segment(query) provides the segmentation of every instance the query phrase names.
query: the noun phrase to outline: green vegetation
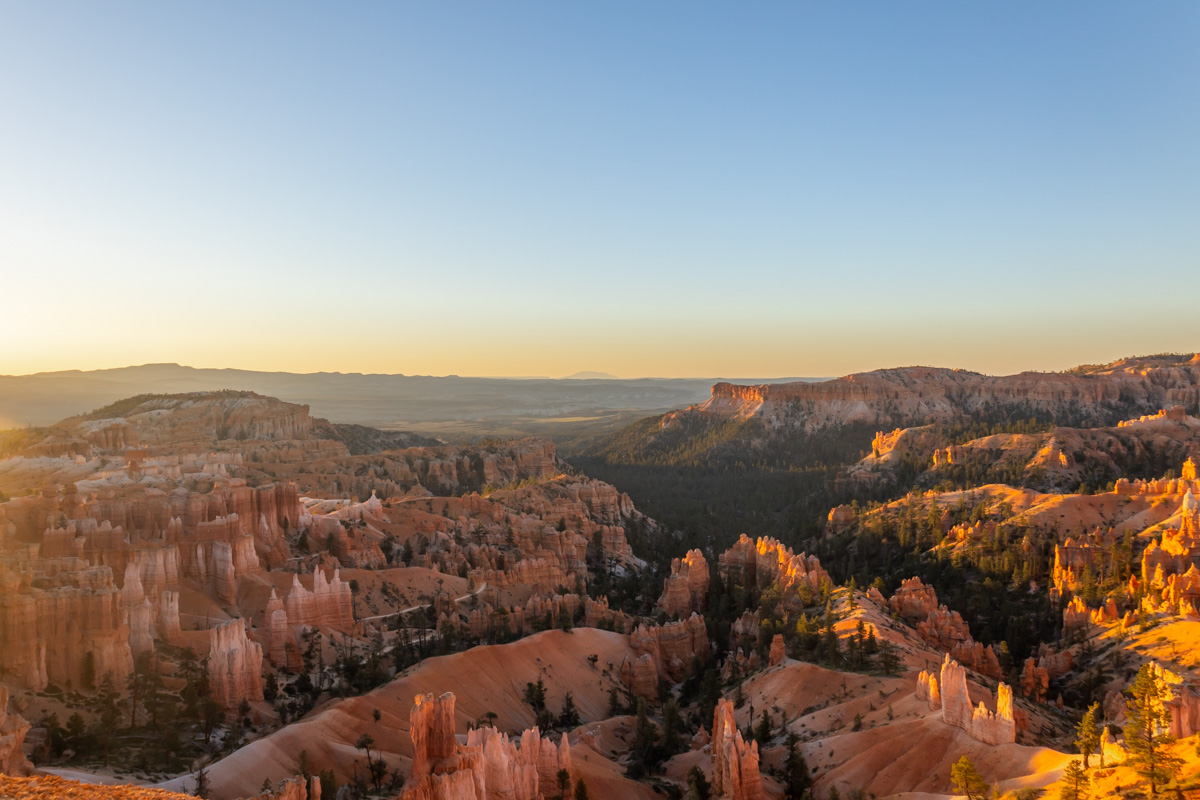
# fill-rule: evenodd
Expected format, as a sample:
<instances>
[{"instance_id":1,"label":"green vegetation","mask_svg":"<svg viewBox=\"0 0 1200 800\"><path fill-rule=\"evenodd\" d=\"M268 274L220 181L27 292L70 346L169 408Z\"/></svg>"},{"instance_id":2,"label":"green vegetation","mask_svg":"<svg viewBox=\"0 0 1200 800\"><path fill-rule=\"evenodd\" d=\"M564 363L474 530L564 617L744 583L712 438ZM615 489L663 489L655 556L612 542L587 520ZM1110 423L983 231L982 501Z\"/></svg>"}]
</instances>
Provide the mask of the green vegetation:
<instances>
[{"instance_id":1,"label":"green vegetation","mask_svg":"<svg viewBox=\"0 0 1200 800\"><path fill-rule=\"evenodd\" d=\"M963 755L952 767L951 774L951 781L957 793L966 795L967 800L983 800L988 791L988 785L967 756Z\"/></svg>"},{"instance_id":2,"label":"green vegetation","mask_svg":"<svg viewBox=\"0 0 1200 800\"><path fill-rule=\"evenodd\" d=\"M1146 663L1139 670L1129 690L1130 698L1126 704L1128 721L1125 727L1125 741L1132 764L1138 773L1146 782L1151 796L1155 796L1159 787L1173 778L1181 763L1168 749L1174 740L1168 733L1169 713L1163 705L1167 690L1155 674L1152 664Z\"/></svg>"}]
</instances>

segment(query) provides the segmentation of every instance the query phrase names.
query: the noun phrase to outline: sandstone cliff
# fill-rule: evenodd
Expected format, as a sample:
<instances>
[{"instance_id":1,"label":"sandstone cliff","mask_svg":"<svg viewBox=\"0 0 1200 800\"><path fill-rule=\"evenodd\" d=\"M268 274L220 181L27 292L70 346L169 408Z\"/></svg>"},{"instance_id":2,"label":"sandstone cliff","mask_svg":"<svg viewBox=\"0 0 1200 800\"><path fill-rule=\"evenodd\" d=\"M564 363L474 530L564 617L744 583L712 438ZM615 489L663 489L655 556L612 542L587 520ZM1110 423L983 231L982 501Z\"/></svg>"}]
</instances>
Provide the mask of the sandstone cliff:
<instances>
[{"instance_id":1,"label":"sandstone cliff","mask_svg":"<svg viewBox=\"0 0 1200 800\"><path fill-rule=\"evenodd\" d=\"M907 426L964 419L991 409L1011 408L1060 418L1112 425L1135 409L1150 412L1176 405L1195 406L1200 398L1200 353L1187 362L1158 358L1134 359L1076 374L1028 372L999 378L961 370L919 367L880 370L817 383L806 382L744 386L725 383L714 384L711 397L702 404L662 417L663 427L677 425L688 415L761 419L769 428L812 430L858 422L880 426Z\"/></svg>"}]
</instances>

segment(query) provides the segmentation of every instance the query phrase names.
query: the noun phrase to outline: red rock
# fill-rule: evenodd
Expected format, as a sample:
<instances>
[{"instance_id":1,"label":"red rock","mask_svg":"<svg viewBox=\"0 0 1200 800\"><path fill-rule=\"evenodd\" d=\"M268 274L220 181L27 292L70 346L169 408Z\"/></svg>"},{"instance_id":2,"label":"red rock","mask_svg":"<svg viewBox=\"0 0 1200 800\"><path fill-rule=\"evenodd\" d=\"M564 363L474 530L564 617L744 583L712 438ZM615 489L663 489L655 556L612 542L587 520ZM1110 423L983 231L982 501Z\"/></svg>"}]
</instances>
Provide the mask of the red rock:
<instances>
[{"instance_id":1,"label":"red rock","mask_svg":"<svg viewBox=\"0 0 1200 800\"><path fill-rule=\"evenodd\" d=\"M9 691L6 686L0 685L0 774L22 776L31 774L33 768L23 753L22 746L30 725L24 718L17 714L8 712Z\"/></svg>"},{"instance_id":2,"label":"red rock","mask_svg":"<svg viewBox=\"0 0 1200 800\"><path fill-rule=\"evenodd\" d=\"M733 705L730 700L723 698L718 701L714 715L711 749L713 769L713 796L733 800L763 800L764 794L759 766L758 742L745 742L734 720Z\"/></svg>"},{"instance_id":3,"label":"red rock","mask_svg":"<svg viewBox=\"0 0 1200 800\"><path fill-rule=\"evenodd\" d=\"M902 581L901 585L889 602L890 609L901 617L910 621L924 620L938 608L937 596L933 587L923 584L919 577L913 577Z\"/></svg>"},{"instance_id":4,"label":"red rock","mask_svg":"<svg viewBox=\"0 0 1200 800\"><path fill-rule=\"evenodd\" d=\"M492 727L486 726L468 731L465 745L457 743L454 734L454 694L448 693L436 700L430 695L418 696L409 719L414 752L411 773L398 800L491 800L496 797L511 800L549 800L558 796L557 775L560 770L572 771L570 748L565 733L556 747L535 728L524 731L517 742Z\"/></svg>"},{"instance_id":5,"label":"red rock","mask_svg":"<svg viewBox=\"0 0 1200 800\"><path fill-rule=\"evenodd\" d=\"M310 591L303 586L298 576L293 576L291 589L285 601L287 625L332 629L344 632L350 631L354 627L352 594L349 584L340 579L339 570L335 569L331 579L326 579L324 570L318 569L313 573L313 587Z\"/></svg>"},{"instance_id":6,"label":"red rock","mask_svg":"<svg viewBox=\"0 0 1200 800\"><path fill-rule=\"evenodd\" d=\"M123 619L120 603L121 595L113 584L112 573L108 567L89 567L87 563L73 559L31 562L27 574L17 575L0 569L0 665L15 684L39 692L50 683L81 685L84 654L91 652L95 676L101 676L110 671L120 686L132 671L133 663L129 644L130 632ZM43 589L30 585L36 579Z\"/></svg>"},{"instance_id":7,"label":"red rock","mask_svg":"<svg viewBox=\"0 0 1200 800\"><path fill-rule=\"evenodd\" d=\"M932 674L922 671L918 677L917 697L927 701L931 709L937 709L940 705L943 722L962 728L975 739L990 744L1015 743L1016 727L1011 688L1002 682L998 685L995 712L989 711L983 702L973 709L968 695L965 670L947 655L943 663L940 674L940 691L939 683Z\"/></svg>"},{"instance_id":8,"label":"red rock","mask_svg":"<svg viewBox=\"0 0 1200 800\"><path fill-rule=\"evenodd\" d=\"M769 666L775 666L781 663L785 655L784 643L782 634L775 634L770 645L769 660Z\"/></svg>"},{"instance_id":9,"label":"red rock","mask_svg":"<svg viewBox=\"0 0 1200 800\"><path fill-rule=\"evenodd\" d=\"M673 559L671 566L671 573L666 580L663 593L658 601L658 607L670 615L679 618L685 617L693 612L703 612L706 606L710 577L708 564L700 550L693 549L682 559Z\"/></svg>"},{"instance_id":10,"label":"red rock","mask_svg":"<svg viewBox=\"0 0 1200 800\"><path fill-rule=\"evenodd\" d=\"M243 699L255 701L263 700L262 664L263 656L261 645L247 637L247 622L242 619L233 619L218 625L209 631L210 641L208 657L208 673L214 699L228 708L237 707Z\"/></svg>"},{"instance_id":11,"label":"red rock","mask_svg":"<svg viewBox=\"0 0 1200 800\"><path fill-rule=\"evenodd\" d=\"M709 658L709 644L705 622L699 614L693 613L688 619L657 626L639 625L630 636L630 644L635 654L651 656L654 661L656 674L671 683L683 681L697 656L702 662Z\"/></svg>"},{"instance_id":12,"label":"red rock","mask_svg":"<svg viewBox=\"0 0 1200 800\"><path fill-rule=\"evenodd\" d=\"M963 419L987 405L1033 410L1053 415L1083 408L1093 422L1105 422L1130 402L1147 409L1196 404L1200 399L1200 359L1176 365L1144 359L1119 362L1085 375L1028 372L1010 376L995 377L959 370L923 367L878 370L817 383L803 382L746 386L720 382L712 387L711 397L702 404L664 415L660 424L666 429L681 424L690 417L759 418L772 427L812 430L858 422L886 426L920 425Z\"/></svg>"}]
</instances>

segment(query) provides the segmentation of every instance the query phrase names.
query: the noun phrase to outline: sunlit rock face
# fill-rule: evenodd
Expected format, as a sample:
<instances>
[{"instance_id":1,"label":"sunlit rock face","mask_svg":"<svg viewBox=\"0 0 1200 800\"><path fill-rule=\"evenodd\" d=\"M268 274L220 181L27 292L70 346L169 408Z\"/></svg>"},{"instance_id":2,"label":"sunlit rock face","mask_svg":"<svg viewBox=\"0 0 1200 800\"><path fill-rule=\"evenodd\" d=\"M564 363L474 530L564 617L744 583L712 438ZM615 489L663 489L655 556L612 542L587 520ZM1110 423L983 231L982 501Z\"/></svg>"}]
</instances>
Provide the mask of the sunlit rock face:
<instances>
[{"instance_id":1,"label":"sunlit rock face","mask_svg":"<svg viewBox=\"0 0 1200 800\"><path fill-rule=\"evenodd\" d=\"M666 580L663 592L658 601L658 607L670 616L682 618L694 612L703 612L706 605L710 579L709 565L700 550L694 548L681 559L673 559L671 566L671 573Z\"/></svg>"},{"instance_id":2,"label":"sunlit rock face","mask_svg":"<svg viewBox=\"0 0 1200 800\"><path fill-rule=\"evenodd\" d=\"M773 537L760 537L755 541L743 533L731 547L718 557L718 568L722 577L748 587L766 588L774 583L778 584L785 609L798 612L804 608L803 595L817 592L823 582L833 583L817 557L801 553L797 554Z\"/></svg>"},{"instance_id":3,"label":"sunlit rock face","mask_svg":"<svg viewBox=\"0 0 1200 800\"><path fill-rule=\"evenodd\" d=\"M707 401L663 416L662 427L680 426L687 417L759 418L769 429L819 430L826 427L856 423L900 427L964 419L987 408L1019 408L1045 416L1080 415L1093 424L1112 424L1123 418L1130 404L1149 412L1178 405L1193 406L1200 400L1200 354L1189 362L1165 364L1150 358L1121 361L1086 375L1029 372L1008 376L992 376L945 368L910 367L855 374L829 381L755 385L715 384Z\"/></svg>"},{"instance_id":4,"label":"sunlit rock face","mask_svg":"<svg viewBox=\"0 0 1200 800\"><path fill-rule=\"evenodd\" d=\"M756 741L746 742L737 728L734 718L732 701L723 698L718 701L714 715L713 730L710 746L713 770L712 786L714 797L736 800L763 800L764 793L759 766L758 745Z\"/></svg>"},{"instance_id":5,"label":"sunlit rock face","mask_svg":"<svg viewBox=\"0 0 1200 800\"><path fill-rule=\"evenodd\" d=\"M916 694L919 699L927 701L931 711L940 709L943 722L961 728L978 741L991 744L1015 743L1016 729L1011 688L1006 683L1000 683L997 690L996 712L990 711L983 702L973 709L967 690L965 669L947 655L941 668L939 677L923 670L918 676Z\"/></svg>"},{"instance_id":6,"label":"sunlit rock face","mask_svg":"<svg viewBox=\"0 0 1200 800\"><path fill-rule=\"evenodd\" d=\"M410 774L399 800L547 800L558 796L557 775L560 769L572 773L571 754L567 736L563 734L558 745L541 735L537 728L527 729L515 740L491 727L482 727L468 731L466 745L457 743L454 733L455 695L447 693L436 699L430 694L416 696L410 715L410 728L414 752Z\"/></svg>"},{"instance_id":7,"label":"sunlit rock face","mask_svg":"<svg viewBox=\"0 0 1200 800\"><path fill-rule=\"evenodd\" d=\"M925 641L950 655L952 659L982 674L999 679L1002 675L998 657L991 645L984 646L973 639L966 623L959 613L939 604L935 590L916 577L903 581L900 587L887 604L892 612L911 622L916 622L917 632Z\"/></svg>"}]
</instances>

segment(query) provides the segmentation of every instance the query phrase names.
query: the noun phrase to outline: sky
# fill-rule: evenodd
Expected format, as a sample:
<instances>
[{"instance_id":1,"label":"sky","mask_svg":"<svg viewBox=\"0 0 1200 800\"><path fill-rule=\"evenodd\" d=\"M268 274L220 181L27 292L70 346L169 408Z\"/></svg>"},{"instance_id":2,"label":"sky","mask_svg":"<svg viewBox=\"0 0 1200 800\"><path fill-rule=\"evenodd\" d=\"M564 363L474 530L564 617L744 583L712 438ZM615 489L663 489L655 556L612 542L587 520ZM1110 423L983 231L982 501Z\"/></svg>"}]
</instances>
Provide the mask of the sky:
<instances>
[{"instance_id":1,"label":"sky","mask_svg":"<svg viewBox=\"0 0 1200 800\"><path fill-rule=\"evenodd\" d=\"M929 3L491 2L306 3L0 2L0 375L159 362L266 370L558 376L593 369L621 376L830 376L883 367L930 363L998 374L1105 361L1126 355L1200 350L1200 4L1192 2Z\"/></svg>"}]
</instances>

